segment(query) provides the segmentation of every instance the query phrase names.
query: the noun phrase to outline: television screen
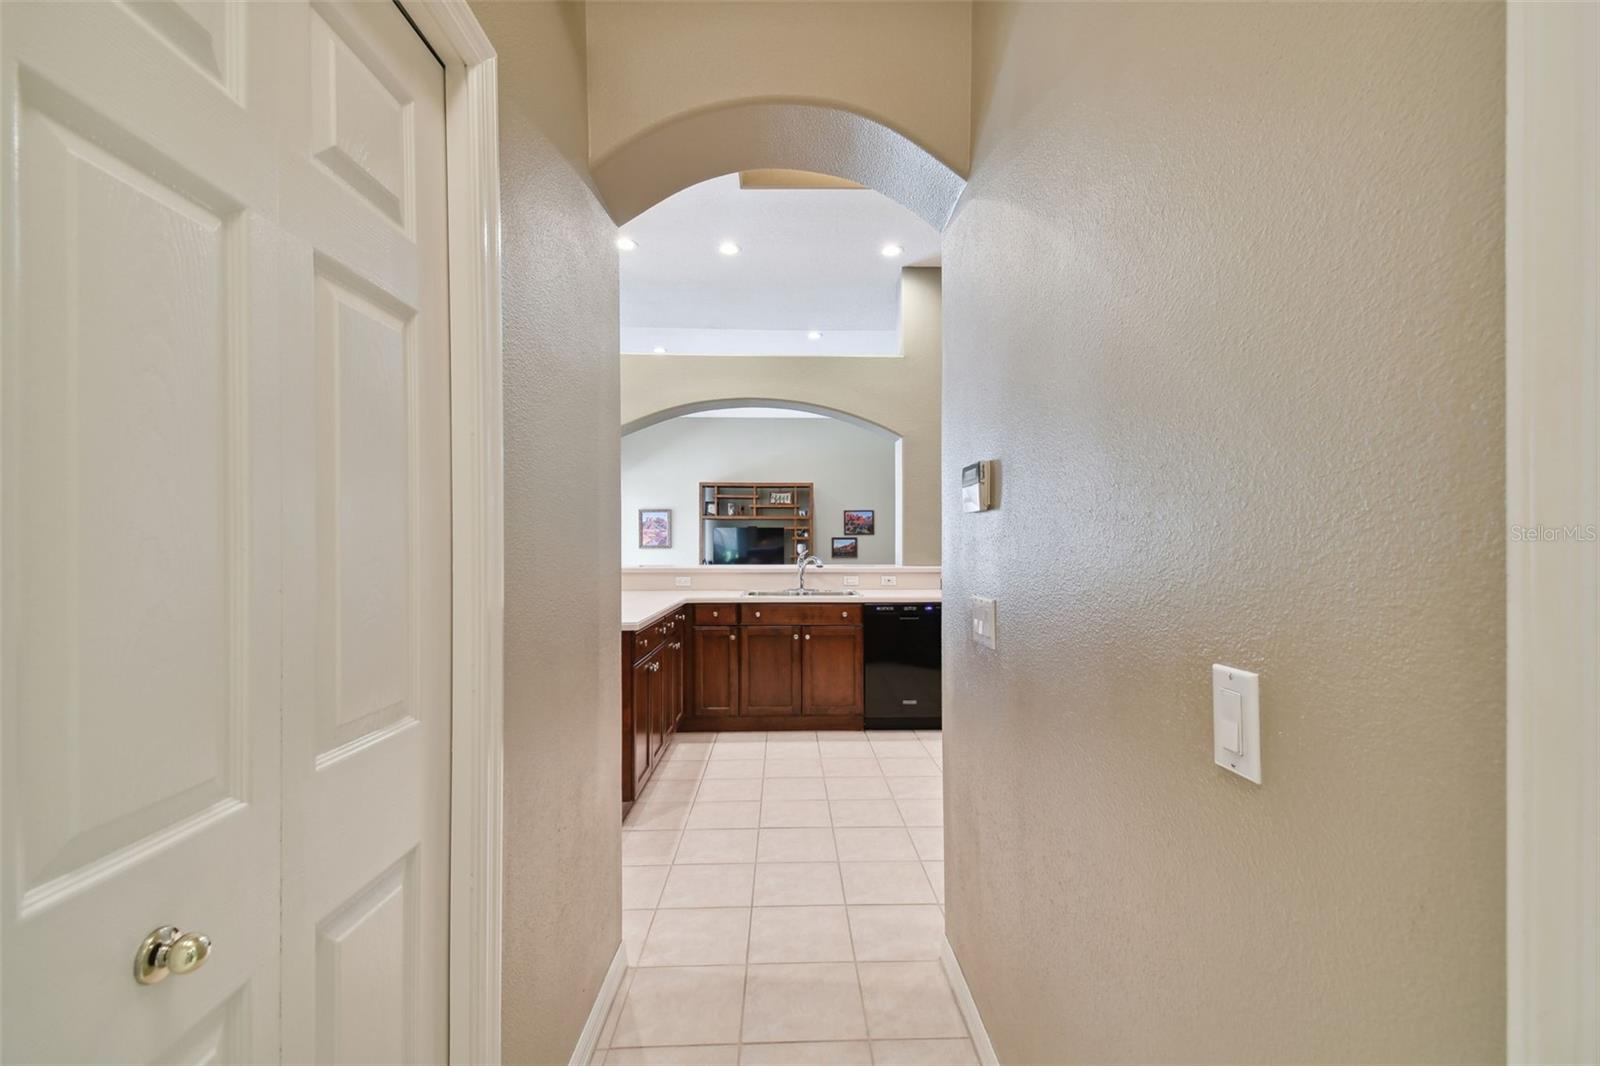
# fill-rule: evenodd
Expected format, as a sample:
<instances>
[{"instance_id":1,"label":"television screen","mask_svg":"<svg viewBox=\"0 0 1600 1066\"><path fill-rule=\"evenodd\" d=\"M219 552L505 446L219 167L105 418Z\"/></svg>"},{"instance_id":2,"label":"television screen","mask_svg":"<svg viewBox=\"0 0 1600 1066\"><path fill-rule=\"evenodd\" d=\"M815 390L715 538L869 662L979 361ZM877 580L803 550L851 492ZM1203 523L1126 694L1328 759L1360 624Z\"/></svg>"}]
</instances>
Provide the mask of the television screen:
<instances>
[{"instance_id":1,"label":"television screen","mask_svg":"<svg viewBox=\"0 0 1600 1066\"><path fill-rule=\"evenodd\" d=\"M781 564L785 562L785 541L787 530L782 527L734 526L716 526L711 531L709 564Z\"/></svg>"}]
</instances>

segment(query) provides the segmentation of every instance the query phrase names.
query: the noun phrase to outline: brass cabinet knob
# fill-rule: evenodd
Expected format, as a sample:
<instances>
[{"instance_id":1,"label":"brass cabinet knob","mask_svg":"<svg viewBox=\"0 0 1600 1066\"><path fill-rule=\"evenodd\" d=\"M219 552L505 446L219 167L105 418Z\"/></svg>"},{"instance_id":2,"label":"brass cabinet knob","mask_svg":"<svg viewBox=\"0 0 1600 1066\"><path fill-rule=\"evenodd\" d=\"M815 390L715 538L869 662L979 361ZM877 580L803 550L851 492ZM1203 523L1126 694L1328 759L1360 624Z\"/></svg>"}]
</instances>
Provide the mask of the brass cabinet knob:
<instances>
[{"instance_id":1,"label":"brass cabinet knob","mask_svg":"<svg viewBox=\"0 0 1600 1066\"><path fill-rule=\"evenodd\" d=\"M146 985L155 984L165 979L169 974L181 976L192 972L204 965L211 951L211 941L206 935L191 932L185 933L173 925L156 928L142 941L135 958L134 975L137 982Z\"/></svg>"}]
</instances>

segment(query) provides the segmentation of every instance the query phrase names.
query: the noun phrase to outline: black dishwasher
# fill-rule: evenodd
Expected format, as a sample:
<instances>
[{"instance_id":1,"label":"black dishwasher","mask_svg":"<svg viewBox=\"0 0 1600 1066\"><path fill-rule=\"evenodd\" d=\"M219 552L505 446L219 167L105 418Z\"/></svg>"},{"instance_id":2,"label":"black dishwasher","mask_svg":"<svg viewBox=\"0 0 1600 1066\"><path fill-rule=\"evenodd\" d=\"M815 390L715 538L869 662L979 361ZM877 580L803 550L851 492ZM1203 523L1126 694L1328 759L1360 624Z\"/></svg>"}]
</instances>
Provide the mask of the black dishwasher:
<instances>
[{"instance_id":1,"label":"black dishwasher","mask_svg":"<svg viewBox=\"0 0 1600 1066\"><path fill-rule=\"evenodd\" d=\"M937 603L867 605L865 615L865 727L869 729L939 729L941 725L941 608Z\"/></svg>"}]
</instances>

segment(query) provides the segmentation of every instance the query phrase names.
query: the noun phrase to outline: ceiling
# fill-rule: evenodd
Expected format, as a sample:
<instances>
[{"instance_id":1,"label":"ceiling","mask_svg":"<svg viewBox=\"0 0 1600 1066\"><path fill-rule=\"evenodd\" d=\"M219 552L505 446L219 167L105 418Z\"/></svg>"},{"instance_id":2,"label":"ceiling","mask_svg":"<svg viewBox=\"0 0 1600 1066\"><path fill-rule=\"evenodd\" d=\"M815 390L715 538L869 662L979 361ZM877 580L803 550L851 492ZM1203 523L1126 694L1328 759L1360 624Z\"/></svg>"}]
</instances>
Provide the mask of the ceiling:
<instances>
[{"instance_id":1,"label":"ceiling","mask_svg":"<svg viewBox=\"0 0 1600 1066\"><path fill-rule=\"evenodd\" d=\"M739 175L732 174L685 189L639 216L619 231L638 245L633 251L620 251L622 351L627 354L898 356L899 271L903 266L939 264L939 233L907 209L869 189L741 188ZM898 258L885 258L880 250L892 242L905 250ZM738 255L721 255L717 246L727 240L739 245Z\"/></svg>"}]
</instances>

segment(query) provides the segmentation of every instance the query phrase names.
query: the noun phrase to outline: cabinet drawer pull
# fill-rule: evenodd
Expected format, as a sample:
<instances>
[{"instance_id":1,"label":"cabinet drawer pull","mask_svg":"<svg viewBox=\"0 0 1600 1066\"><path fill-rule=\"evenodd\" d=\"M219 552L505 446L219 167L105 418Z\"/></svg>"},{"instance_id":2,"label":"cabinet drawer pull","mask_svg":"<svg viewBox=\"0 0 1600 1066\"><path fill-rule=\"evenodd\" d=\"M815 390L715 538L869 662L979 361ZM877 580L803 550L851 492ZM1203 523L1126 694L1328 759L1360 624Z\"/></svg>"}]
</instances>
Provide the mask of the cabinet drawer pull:
<instances>
[{"instance_id":1,"label":"cabinet drawer pull","mask_svg":"<svg viewBox=\"0 0 1600 1066\"><path fill-rule=\"evenodd\" d=\"M804 639L808 641L811 639L811 635L809 633L805 634Z\"/></svg>"},{"instance_id":2,"label":"cabinet drawer pull","mask_svg":"<svg viewBox=\"0 0 1600 1066\"><path fill-rule=\"evenodd\" d=\"M758 610L759 611L754 612L754 616L758 619L762 617L762 613Z\"/></svg>"},{"instance_id":3,"label":"cabinet drawer pull","mask_svg":"<svg viewBox=\"0 0 1600 1066\"><path fill-rule=\"evenodd\" d=\"M729 636L729 640L732 641L736 640L736 634L730 634Z\"/></svg>"},{"instance_id":4,"label":"cabinet drawer pull","mask_svg":"<svg viewBox=\"0 0 1600 1066\"><path fill-rule=\"evenodd\" d=\"M800 635L795 633L794 638L797 642L800 638Z\"/></svg>"}]
</instances>

